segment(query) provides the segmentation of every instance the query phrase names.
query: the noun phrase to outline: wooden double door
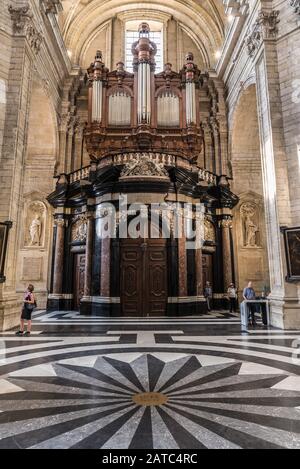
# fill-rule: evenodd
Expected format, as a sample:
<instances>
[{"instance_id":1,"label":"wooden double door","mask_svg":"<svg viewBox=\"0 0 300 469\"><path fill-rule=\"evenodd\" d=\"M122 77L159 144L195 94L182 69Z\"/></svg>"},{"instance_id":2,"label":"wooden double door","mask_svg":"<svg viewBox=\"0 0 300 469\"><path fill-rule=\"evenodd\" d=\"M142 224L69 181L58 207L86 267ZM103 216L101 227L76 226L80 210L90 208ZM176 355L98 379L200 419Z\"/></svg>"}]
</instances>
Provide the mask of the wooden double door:
<instances>
[{"instance_id":1,"label":"wooden double door","mask_svg":"<svg viewBox=\"0 0 300 469\"><path fill-rule=\"evenodd\" d=\"M167 257L166 240L162 239L126 239L121 241L121 286L121 302L122 314L125 316L161 316L166 314L167 300L168 295L167 288Z\"/></svg>"}]
</instances>

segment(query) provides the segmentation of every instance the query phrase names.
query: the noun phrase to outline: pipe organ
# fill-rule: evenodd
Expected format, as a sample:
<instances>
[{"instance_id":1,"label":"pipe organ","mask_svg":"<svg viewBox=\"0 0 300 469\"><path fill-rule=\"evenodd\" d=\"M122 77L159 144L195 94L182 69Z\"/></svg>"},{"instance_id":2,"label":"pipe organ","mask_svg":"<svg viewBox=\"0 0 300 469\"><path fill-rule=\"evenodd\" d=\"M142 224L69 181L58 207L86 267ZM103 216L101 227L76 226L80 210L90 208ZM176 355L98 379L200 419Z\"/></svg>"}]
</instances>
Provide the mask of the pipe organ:
<instances>
[{"instance_id":1,"label":"pipe organ","mask_svg":"<svg viewBox=\"0 0 300 469\"><path fill-rule=\"evenodd\" d=\"M233 276L231 225L231 210L239 200L230 190L227 176L220 173L211 173L210 169L228 166L218 164L227 146L227 141L221 140L227 137L223 115L222 128L219 122L224 104L219 107L218 84L206 73L200 71L194 61L193 54L187 53L184 67L178 72L173 71L170 63L165 64L163 72L155 74L156 44L150 40L150 30L147 23L141 23L139 30L139 39L132 45L133 73L127 71L120 61L115 70L109 71L103 62L101 52L97 51L95 59L87 71L88 100L87 104L88 118L84 131L84 142L90 161L89 165L70 174L59 174L56 190L48 196L48 201L56 208L53 247L52 285L47 309L79 309L81 313L109 316L136 316L196 314L207 309L203 294L204 280L214 279L214 290L221 301L228 286L223 284L222 271L227 283ZM119 194L134 202L141 201L146 221L150 220L152 204L171 207L168 213L158 210L155 215L158 221L153 232L158 233L163 230L163 219L170 221L170 237L166 239L152 239L152 231L135 237L123 236L124 216L127 212L133 215L128 201L123 212ZM183 230L180 238L176 237L176 213L189 217L192 224L199 220L202 224L198 231L205 233L205 227L209 226L210 236L194 249L189 247L188 235ZM111 223L106 218L111 213L116 224L112 238L101 235ZM205 205L205 223L197 212L199 201ZM189 215L185 215L184 203L193 208ZM125 218L125 231L129 228L130 220ZM214 264L214 273L207 270Z\"/></svg>"},{"instance_id":2,"label":"pipe organ","mask_svg":"<svg viewBox=\"0 0 300 469\"><path fill-rule=\"evenodd\" d=\"M89 122L85 133L88 152L98 158L103 156L109 148L116 146L115 150L121 149L125 138L128 149L144 149L156 146L165 146L178 152L182 152L192 160L197 161L203 148L204 141L200 113L200 94L204 88L209 90L211 86L209 76L205 73L201 73L194 61L192 52L186 55L186 62L182 70L178 73L174 72L171 64L167 63L163 72L155 75L155 57L157 50L155 43L150 40L149 36L150 30L147 23L141 23L139 31L139 39L132 45L133 63L133 73L126 72L123 62L118 63L115 71L109 71L103 62L101 52L97 51L95 60L88 69L88 81L90 86L89 103ZM114 136L114 143L109 136L111 131ZM123 133L121 137L118 126ZM99 130L95 132L98 125Z\"/></svg>"}]
</instances>

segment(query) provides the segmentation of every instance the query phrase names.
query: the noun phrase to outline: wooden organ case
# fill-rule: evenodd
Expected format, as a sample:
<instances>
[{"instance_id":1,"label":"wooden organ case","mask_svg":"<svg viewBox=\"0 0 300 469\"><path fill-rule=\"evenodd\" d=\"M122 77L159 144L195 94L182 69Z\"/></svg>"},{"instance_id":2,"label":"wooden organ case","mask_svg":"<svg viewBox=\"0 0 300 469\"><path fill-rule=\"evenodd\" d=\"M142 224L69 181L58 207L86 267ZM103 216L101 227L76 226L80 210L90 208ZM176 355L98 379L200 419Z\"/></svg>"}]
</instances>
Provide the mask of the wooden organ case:
<instances>
[{"instance_id":1,"label":"wooden organ case","mask_svg":"<svg viewBox=\"0 0 300 469\"><path fill-rule=\"evenodd\" d=\"M168 62L162 72L155 75L155 62L156 46L149 38L150 29L147 23L141 23L139 30L139 39L132 45L133 73L126 72L123 62L118 62L116 70L110 72L104 64L101 52L97 51L95 60L87 70L88 102L88 119L84 132L84 140L90 159L90 164L71 173L59 175L56 189L47 199L56 208L54 228L51 290L48 301L48 309L71 309L77 307L84 314L111 316L137 316L197 314L207 310L203 292L203 278L213 281L215 307L221 306L227 286L234 278L234 267L231 230L232 209L239 200L230 190L222 153L226 147L219 119L216 88L208 73L202 73L193 60L193 54L187 53L185 64L178 74ZM125 194L128 206L133 202L141 204L149 226L151 203L177 206L176 210L183 210L185 202L194 207L201 202L205 206L204 243L201 248L188 249L187 238L174 236L172 220L169 237L161 237L164 214L159 214L157 225L158 236L154 237L148 231L135 238L120 236L121 210L119 201ZM116 229L113 237L103 237L103 220L110 209L109 203L115 212ZM78 264L82 274L75 273Z\"/></svg>"}]
</instances>

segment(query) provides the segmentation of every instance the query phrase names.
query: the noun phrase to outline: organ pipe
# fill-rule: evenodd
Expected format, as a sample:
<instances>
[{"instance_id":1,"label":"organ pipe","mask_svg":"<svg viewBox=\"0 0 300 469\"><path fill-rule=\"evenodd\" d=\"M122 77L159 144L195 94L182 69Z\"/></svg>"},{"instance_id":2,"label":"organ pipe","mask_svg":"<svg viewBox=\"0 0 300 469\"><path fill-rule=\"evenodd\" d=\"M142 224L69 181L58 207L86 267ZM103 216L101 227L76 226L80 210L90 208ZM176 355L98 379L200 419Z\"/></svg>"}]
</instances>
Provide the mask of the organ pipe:
<instances>
[{"instance_id":1,"label":"organ pipe","mask_svg":"<svg viewBox=\"0 0 300 469\"><path fill-rule=\"evenodd\" d=\"M151 76L150 65L143 62L139 64L138 71L138 124L145 123L150 124L151 114L151 79L150 81Z\"/></svg>"},{"instance_id":2,"label":"organ pipe","mask_svg":"<svg viewBox=\"0 0 300 469\"><path fill-rule=\"evenodd\" d=\"M102 81L100 80L94 80L93 83L93 88L92 109L92 121L101 122L102 118L102 99L103 88Z\"/></svg>"},{"instance_id":3,"label":"organ pipe","mask_svg":"<svg viewBox=\"0 0 300 469\"><path fill-rule=\"evenodd\" d=\"M195 83L193 82L187 82L186 85L186 113L187 123L188 125L195 124L196 122L196 108Z\"/></svg>"},{"instance_id":4,"label":"organ pipe","mask_svg":"<svg viewBox=\"0 0 300 469\"><path fill-rule=\"evenodd\" d=\"M178 96L170 91L166 91L158 97L157 102L157 117L158 125L162 127L178 127L180 124L179 100Z\"/></svg>"}]
</instances>

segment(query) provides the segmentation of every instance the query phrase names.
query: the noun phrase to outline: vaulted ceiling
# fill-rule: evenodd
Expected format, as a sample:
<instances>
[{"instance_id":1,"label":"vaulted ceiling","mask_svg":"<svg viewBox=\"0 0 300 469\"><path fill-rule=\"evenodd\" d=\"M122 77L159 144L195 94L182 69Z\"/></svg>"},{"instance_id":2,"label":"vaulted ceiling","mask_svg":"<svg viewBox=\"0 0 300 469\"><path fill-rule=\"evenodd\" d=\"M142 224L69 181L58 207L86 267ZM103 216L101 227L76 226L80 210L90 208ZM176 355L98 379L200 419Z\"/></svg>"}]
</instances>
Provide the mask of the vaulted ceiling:
<instances>
[{"instance_id":1,"label":"vaulted ceiling","mask_svg":"<svg viewBox=\"0 0 300 469\"><path fill-rule=\"evenodd\" d=\"M135 18L156 19L165 22L167 18L172 18L179 22L183 29L198 46L209 65L214 62L214 55L222 46L224 38L224 30L226 26L226 20L222 0L139 0L62 0L64 10L60 15L59 20L66 46L72 53L72 59L73 63L79 63L83 53L92 37L94 37L104 24L112 18L121 15L125 15L129 18Z\"/></svg>"}]
</instances>

